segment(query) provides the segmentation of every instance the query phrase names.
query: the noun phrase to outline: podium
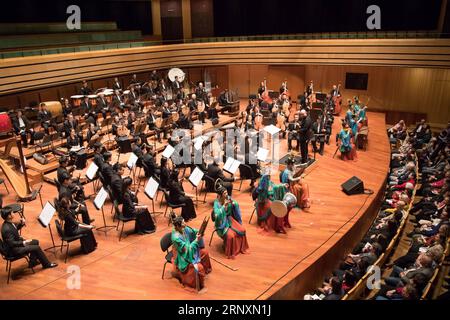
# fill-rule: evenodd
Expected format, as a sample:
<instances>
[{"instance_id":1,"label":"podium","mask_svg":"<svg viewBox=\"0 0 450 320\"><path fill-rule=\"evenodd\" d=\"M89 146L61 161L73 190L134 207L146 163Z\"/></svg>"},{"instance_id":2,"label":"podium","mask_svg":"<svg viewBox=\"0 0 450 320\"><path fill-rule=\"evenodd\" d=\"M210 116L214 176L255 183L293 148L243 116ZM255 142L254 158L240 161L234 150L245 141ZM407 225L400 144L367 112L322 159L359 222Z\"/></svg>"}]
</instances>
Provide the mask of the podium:
<instances>
[{"instance_id":1,"label":"podium","mask_svg":"<svg viewBox=\"0 0 450 320\"><path fill-rule=\"evenodd\" d=\"M268 134L269 134L271 143L272 145L272 164L274 163L278 163L278 161L275 161L275 145L274 138L281 130L281 129L273 125L265 126L263 130Z\"/></svg>"}]
</instances>

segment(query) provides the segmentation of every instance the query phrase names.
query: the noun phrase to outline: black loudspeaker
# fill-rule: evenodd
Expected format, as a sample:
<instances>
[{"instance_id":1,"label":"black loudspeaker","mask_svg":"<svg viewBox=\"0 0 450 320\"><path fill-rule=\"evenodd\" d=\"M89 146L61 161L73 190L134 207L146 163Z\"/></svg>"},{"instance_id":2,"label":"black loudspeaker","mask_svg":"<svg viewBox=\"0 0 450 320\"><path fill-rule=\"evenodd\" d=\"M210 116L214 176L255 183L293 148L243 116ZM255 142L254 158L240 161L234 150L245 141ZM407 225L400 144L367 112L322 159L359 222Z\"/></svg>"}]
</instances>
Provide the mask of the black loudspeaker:
<instances>
[{"instance_id":1,"label":"black loudspeaker","mask_svg":"<svg viewBox=\"0 0 450 320\"><path fill-rule=\"evenodd\" d=\"M131 139L130 139L127 137L119 137L117 140L119 148L119 153L125 153L132 152L131 143Z\"/></svg>"},{"instance_id":2,"label":"black loudspeaker","mask_svg":"<svg viewBox=\"0 0 450 320\"><path fill-rule=\"evenodd\" d=\"M355 176L354 176L341 185L343 191L348 195L360 194L364 193L364 185L362 180Z\"/></svg>"}]
</instances>

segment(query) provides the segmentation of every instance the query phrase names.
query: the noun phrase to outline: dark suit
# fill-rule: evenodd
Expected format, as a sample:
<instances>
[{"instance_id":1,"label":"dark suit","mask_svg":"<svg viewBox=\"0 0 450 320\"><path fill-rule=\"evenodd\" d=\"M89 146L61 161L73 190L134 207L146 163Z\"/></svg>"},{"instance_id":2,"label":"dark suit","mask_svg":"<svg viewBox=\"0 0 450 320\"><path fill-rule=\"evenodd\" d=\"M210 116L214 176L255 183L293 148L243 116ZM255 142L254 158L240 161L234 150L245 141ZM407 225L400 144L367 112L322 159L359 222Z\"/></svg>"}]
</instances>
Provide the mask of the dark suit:
<instances>
[{"instance_id":1,"label":"dark suit","mask_svg":"<svg viewBox=\"0 0 450 320\"><path fill-rule=\"evenodd\" d=\"M24 147L27 147L28 143L27 138L27 134L29 133L31 138L30 140L30 144L34 144L34 133L31 127L31 123L30 122L26 116L22 115L21 120L22 118L23 124L22 126L19 122L19 118L17 117L13 118L12 122L15 133L19 135L20 134L22 141Z\"/></svg>"},{"instance_id":2,"label":"dark suit","mask_svg":"<svg viewBox=\"0 0 450 320\"><path fill-rule=\"evenodd\" d=\"M223 182L222 186L223 185L227 190L229 195L231 196L232 194L233 184L231 183L235 180L233 178L229 178L225 177L222 170L217 164L213 163L208 166L207 173L208 177L209 176L215 181L220 178ZM214 187L213 185L212 188Z\"/></svg>"},{"instance_id":3,"label":"dark suit","mask_svg":"<svg viewBox=\"0 0 450 320\"><path fill-rule=\"evenodd\" d=\"M46 134L49 134L49 130L48 130L51 124L52 115L49 111L45 110L46 111L39 111L38 114L38 119L40 122L42 127L43 127Z\"/></svg>"},{"instance_id":4,"label":"dark suit","mask_svg":"<svg viewBox=\"0 0 450 320\"><path fill-rule=\"evenodd\" d=\"M308 143L311 135L311 131L312 123L311 119L308 115L307 117L301 120L299 132L299 138L301 154L302 159L302 163L307 163L308 159Z\"/></svg>"},{"instance_id":5,"label":"dark suit","mask_svg":"<svg viewBox=\"0 0 450 320\"><path fill-rule=\"evenodd\" d=\"M59 192L59 201L63 198L68 198L71 203L71 209L75 210L78 206L78 203L79 203L83 204L80 208L78 212L78 213L82 215L82 219L83 223L88 224L90 224L91 220L86 206L84 204L84 201L85 200L79 199L81 201L74 202L74 195L77 191L76 190L71 188L71 186L66 187L68 186L61 185L60 189L58 190Z\"/></svg>"},{"instance_id":6,"label":"dark suit","mask_svg":"<svg viewBox=\"0 0 450 320\"><path fill-rule=\"evenodd\" d=\"M123 201L123 191L122 193L123 187L123 181L122 177L117 174L114 174L111 178L111 182L110 184L113 200L117 200L120 203L124 202Z\"/></svg>"},{"instance_id":7,"label":"dark suit","mask_svg":"<svg viewBox=\"0 0 450 320\"><path fill-rule=\"evenodd\" d=\"M169 198L169 202L175 204L186 204L182 208L182 212L181 214L185 221L191 220L196 217L195 207L193 203L192 199L186 196L182 186L179 181L175 180L169 180L168 184Z\"/></svg>"},{"instance_id":8,"label":"dark suit","mask_svg":"<svg viewBox=\"0 0 450 320\"><path fill-rule=\"evenodd\" d=\"M113 90L122 90L120 82L114 82L113 85Z\"/></svg>"},{"instance_id":9,"label":"dark suit","mask_svg":"<svg viewBox=\"0 0 450 320\"><path fill-rule=\"evenodd\" d=\"M115 173L115 172L113 169L112 165L106 162L104 162L102 168L101 166L100 170L105 180L105 182L106 186L110 185L112 177Z\"/></svg>"},{"instance_id":10,"label":"dark suit","mask_svg":"<svg viewBox=\"0 0 450 320\"><path fill-rule=\"evenodd\" d=\"M30 262L38 261L45 267L50 266L50 262L47 258L45 254L40 247L38 240L33 240L31 243L24 245L24 239L20 236L19 231L23 226L22 223L16 226L11 223L5 221L2 226L1 232L2 238L5 244L5 249L8 255L19 255L30 254Z\"/></svg>"},{"instance_id":11,"label":"dark suit","mask_svg":"<svg viewBox=\"0 0 450 320\"><path fill-rule=\"evenodd\" d=\"M125 217L136 217L135 232L142 232L153 231L156 229L153 220L150 215L148 209L137 209L136 206L138 202L137 196L128 190L123 194L123 199L122 212Z\"/></svg>"},{"instance_id":12,"label":"dark suit","mask_svg":"<svg viewBox=\"0 0 450 320\"><path fill-rule=\"evenodd\" d=\"M325 136L316 136L316 134L324 134L327 132L321 132L324 128L322 124L322 121L318 122L320 123L314 122L312 125L312 130L314 135L312 136L311 140L311 144L313 148L314 152L315 152L319 152L322 156L323 154L324 147L325 141ZM317 151L317 142L321 143L320 144L320 148L319 151Z\"/></svg>"},{"instance_id":13,"label":"dark suit","mask_svg":"<svg viewBox=\"0 0 450 320\"><path fill-rule=\"evenodd\" d=\"M146 169L147 168L145 173L146 177L149 177L155 175L159 176L160 174L160 169L158 165L156 163L155 159L151 154L147 153L142 157L142 162L146 165Z\"/></svg>"}]
</instances>

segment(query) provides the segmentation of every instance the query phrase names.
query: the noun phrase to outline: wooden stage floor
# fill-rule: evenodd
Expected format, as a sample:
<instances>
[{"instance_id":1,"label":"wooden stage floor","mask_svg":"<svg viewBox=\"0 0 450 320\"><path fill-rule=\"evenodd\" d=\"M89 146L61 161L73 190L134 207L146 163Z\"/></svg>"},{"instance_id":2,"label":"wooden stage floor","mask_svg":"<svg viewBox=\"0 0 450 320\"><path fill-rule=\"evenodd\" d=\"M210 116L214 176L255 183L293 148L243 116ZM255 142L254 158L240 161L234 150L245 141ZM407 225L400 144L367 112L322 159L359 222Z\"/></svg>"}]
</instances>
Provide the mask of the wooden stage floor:
<instances>
[{"instance_id":1,"label":"wooden stage floor","mask_svg":"<svg viewBox=\"0 0 450 320\"><path fill-rule=\"evenodd\" d=\"M364 213L375 197L363 195L347 196L340 189L340 184L355 175L362 179L366 187L376 192L382 188L388 170L390 153L383 113L369 113L370 134L367 152L360 151L356 162L345 162L332 157L336 147L333 142L325 148L324 156L317 155L318 161L308 169L305 181L309 184L312 203L311 211L305 212L295 209L290 216L292 227L287 234L261 234L256 225L256 217L248 224L253 208L248 181L244 182L242 193L234 190L233 195L240 205L250 247L250 255L240 255L234 260L225 259L221 246L222 242L215 234L209 251L211 256L238 269L234 272L212 260L213 271L206 280L207 292L200 295L188 291L181 286L178 281L170 277L171 265L166 268L166 278L162 281L161 274L165 255L160 248L160 238L172 229L167 226L167 219L162 216L157 216L157 230L154 234L142 236L132 234L118 242L118 232L112 230L106 236L100 232L95 233L99 245L96 251L88 255L77 254L79 244L73 243L72 255L64 265L64 255L58 253L58 268L46 270L37 267L34 275L25 266L24 261L12 264L17 278L6 285L5 261L0 261L0 299L220 299L267 299L312 265L338 241ZM29 222L23 233L26 238L38 238L44 248L50 245L50 234L35 221L40 209L39 199L25 205L25 214ZM189 225L198 228L205 215L209 215L215 195L208 193L207 204L200 204L197 210L198 218ZM71 281L70 268L80 268L80 289L67 289ZM43 189L44 201L53 199L56 194L56 187L46 183ZM89 211L96 220L97 227L102 224L101 212L93 207L92 202L88 201ZM210 223L206 232L205 241L207 244L214 226ZM109 202L105 210L108 224L112 224ZM14 202L14 194L4 197L4 205ZM281 154L286 153L287 140L281 140ZM142 202L151 205L149 201L141 191L139 197ZM340 120L335 118L334 135L338 129ZM92 193L92 184L85 186L87 193ZM186 182L185 189L188 193L194 193ZM278 172L273 172L274 181L278 181ZM131 231L133 224L127 224L125 229ZM50 259L55 260L54 256L48 252ZM317 266L317 272L322 273L321 269Z\"/></svg>"}]
</instances>

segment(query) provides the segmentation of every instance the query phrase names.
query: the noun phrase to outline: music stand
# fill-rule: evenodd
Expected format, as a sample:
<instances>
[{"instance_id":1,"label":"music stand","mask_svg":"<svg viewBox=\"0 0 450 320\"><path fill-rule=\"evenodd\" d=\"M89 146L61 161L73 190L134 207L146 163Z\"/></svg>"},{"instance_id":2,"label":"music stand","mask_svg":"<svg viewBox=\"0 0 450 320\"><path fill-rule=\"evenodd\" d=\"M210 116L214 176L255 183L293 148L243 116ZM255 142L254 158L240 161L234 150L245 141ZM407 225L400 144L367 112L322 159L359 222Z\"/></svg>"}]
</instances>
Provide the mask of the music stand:
<instances>
[{"instance_id":1,"label":"music stand","mask_svg":"<svg viewBox=\"0 0 450 320\"><path fill-rule=\"evenodd\" d=\"M98 167L93 161L88 168L85 175L88 180L92 182L93 188L93 193L94 195L96 191L96 187L95 183L96 179L96 175L97 173L99 168Z\"/></svg>"},{"instance_id":2,"label":"music stand","mask_svg":"<svg viewBox=\"0 0 450 320\"><path fill-rule=\"evenodd\" d=\"M273 140L274 136L280 132L281 130L281 129L273 125L265 126L263 130L269 134L271 138L272 150L272 164L275 160L275 144Z\"/></svg>"},{"instance_id":3,"label":"music stand","mask_svg":"<svg viewBox=\"0 0 450 320\"><path fill-rule=\"evenodd\" d=\"M240 161L235 159L231 157L228 157L224 165L223 170L229 173L234 177L234 175L238 169L241 163ZM237 189L233 189L238 191L240 191Z\"/></svg>"},{"instance_id":4,"label":"music stand","mask_svg":"<svg viewBox=\"0 0 450 320\"><path fill-rule=\"evenodd\" d=\"M156 195L158 190L159 184L153 177L150 177L145 187L144 192L147 197L152 201L152 210L153 214L161 214L164 212L160 211L155 211L155 208L154 199Z\"/></svg>"},{"instance_id":5,"label":"music stand","mask_svg":"<svg viewBox=\"0 0 450 320\"><path fill-rule=\"evenodd\" d=\"M53 250L53 252L56 258L56 250L57 246L55 244L54 238L52 232L51 225L51 221L56 211L55 207L49 202L47 201L37 219L41 226L45 228L48 228L50 235L52 243L52 246L48 248L44 249L44 251Z\"/></svg>"},{"instance_id":6,"label":"music stand","mask_svg":"<svg viewBox=\"0 0 450 320\"><path fill-rule=\"evenodd\" d=\"M198 201L199 203L198 196L198 185L202 179L204 175L203 171L201 170L196 166L189 177L188 180L192 185L194 187L196 196L195 203L196 201L196 205L198 208ZM203 203L206 203L205 199L204 201L203 199Z\"/></svg>"},{"instance_id":7,"label":"music stand","mask_svg":"<svg viewBox=\"0 0 450 320\"><path fill-rule=\"evenodd\" d=\"M136 167L136 163L138 159L137 155L135 153L131 153L131 154L127 162L127 166L132 174L133 174L133 180L134 184L136 183L135 180Z\"/></svg>"},{"instance_id":8,"label":"music stand","mask_svg":"<svg viewBox=\"0 0 450 320\"><path fill-rule=\"evenodd\" d=\"M106 199L108 195L107 191L102 187L95 198L93 202L96 209L102 211L102 215L104 224L102 227L95 228L98 230L104 232L106 236L109 229L113 229L117 227L115 226L110 226L106 224L106 221L103 207Z\"/></svg>"}]
</instances>

